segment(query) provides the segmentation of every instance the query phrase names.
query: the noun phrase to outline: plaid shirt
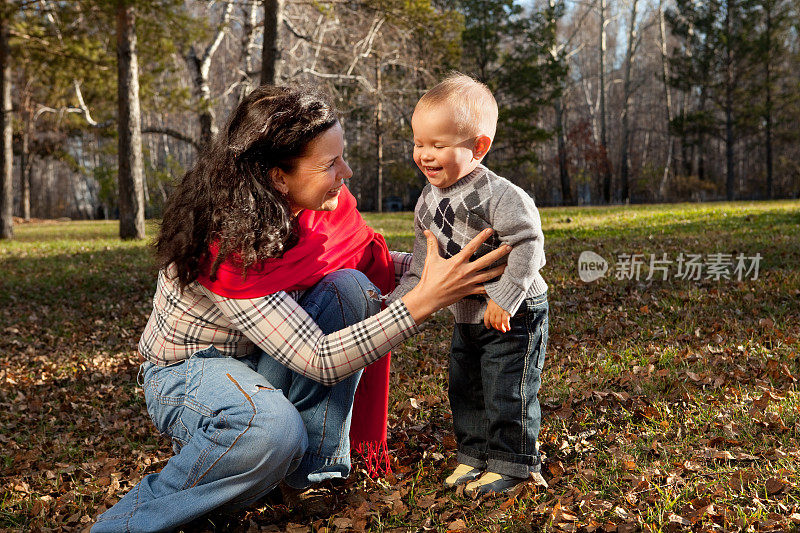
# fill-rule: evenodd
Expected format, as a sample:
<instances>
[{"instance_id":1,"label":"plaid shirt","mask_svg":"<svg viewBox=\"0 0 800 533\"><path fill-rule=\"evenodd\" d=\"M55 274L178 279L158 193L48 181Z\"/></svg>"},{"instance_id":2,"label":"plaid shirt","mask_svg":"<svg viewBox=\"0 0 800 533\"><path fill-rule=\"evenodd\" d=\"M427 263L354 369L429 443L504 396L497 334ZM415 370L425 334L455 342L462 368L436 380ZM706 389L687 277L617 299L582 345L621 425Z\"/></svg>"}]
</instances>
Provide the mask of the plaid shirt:
<instances>
[{"instance_id":1,"label":"plaid shirt","mask_svg":"<svg viewBox=\"0 0 800 533\"><path fill-rule=\"evenodd\" d=\"M213 345L225 356L242 357L255 352L258 347L292 370L327 385L334 384L380 358L398 344L419 330L402 300L396 301L374 316L337 332L325 336L315 322L296 301L299 292L293 293L295 298L282 291L261 298L245 299L229 299L213 293L195 281L181 291L174 278L174 271L170 268L159 272L152 312L139 343L139 350L143 357L156 365L165 366L185 360L194 353ZM392 252L396 278L401 277L410 264L411 254Z\"/></svg>"}]
</instances>

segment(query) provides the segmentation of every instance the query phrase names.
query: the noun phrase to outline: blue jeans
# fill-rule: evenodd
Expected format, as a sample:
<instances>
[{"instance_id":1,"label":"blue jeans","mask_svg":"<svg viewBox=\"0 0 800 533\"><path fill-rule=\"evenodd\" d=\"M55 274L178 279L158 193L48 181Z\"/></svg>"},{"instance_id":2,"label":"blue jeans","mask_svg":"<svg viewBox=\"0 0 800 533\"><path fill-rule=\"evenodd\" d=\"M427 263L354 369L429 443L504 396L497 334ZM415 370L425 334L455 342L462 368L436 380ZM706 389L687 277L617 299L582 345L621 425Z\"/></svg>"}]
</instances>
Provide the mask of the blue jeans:
<instances>
[{"instance_id":1,"label":"blue jeans","mask_svg":"<svg viewBox=\"0 0 800 533\"><path fill-rule=\"evenodd\" d=\"M541 423L541 411L537 396L541 383L541 373L544 363L549 327L547 293L524 301L520 310L511 319L511 330L505 333L487 328L482 324L455 324L451 348L449 372L449 395L458 450L457 458L460 463L513 477L526 478L533 472L539 472L541 464L537 441Z\"/></svg>"},{"instance_id":2,"label":"blue jeans","mask_svg":"<svg viewBox=\"0 0 800 533\"><path fill-rule=\"evenodd\" d=\"M348 433L353 399L360 372L329 388L291 372L263 352L241 359L224 357L212 346L177 364L162 367L145 362L141 369L148 412L159 431L171 438L175 452L161 472L147 475L115 505L100 516L91 532L134 532L167 531L220 507L233 510L251 505L271 490L283 479L298 488L329 478L346 477L350 470ZM379 291L362 273L352 270L343 270L328 275L301 298L299 302L327 334L379 312L380 303L374 296Z\"/></svg>"}]
</instances>

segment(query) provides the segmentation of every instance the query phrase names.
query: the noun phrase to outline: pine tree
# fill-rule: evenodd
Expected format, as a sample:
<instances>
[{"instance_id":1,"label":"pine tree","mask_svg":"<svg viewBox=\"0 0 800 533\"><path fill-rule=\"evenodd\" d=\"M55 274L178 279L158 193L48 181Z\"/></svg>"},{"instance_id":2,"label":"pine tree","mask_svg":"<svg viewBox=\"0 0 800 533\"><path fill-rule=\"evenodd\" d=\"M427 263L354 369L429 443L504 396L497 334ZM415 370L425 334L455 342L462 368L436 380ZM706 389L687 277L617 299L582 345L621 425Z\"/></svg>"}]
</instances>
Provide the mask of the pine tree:
<instances>
[{"instance_id":1,"label":"pine tree","mask_svg":"<svg viewBox=\"0 0 800 533\"><path fill-rule=\"evenodd\" d=\"M750 41L752 48L748 97L754 104L747 109L751 112L750 121L763 136L765 163L765 180L762 188L764 197L772 199L774 195L774 142L776 126L786 123L779 111L786 106L791 96L783 83L789 74L786 70L786 61L789 51L787 47L792 21L792 6L789 0L755 0L756 37Z\"/></svg>"},{"instance_id":2,"label":"pine tree","mask_svg":"<svg viewBox=\"0 0 800 533\"><path fill-rule=\"evenodd\" d=\"M523 14L516 24L513 45L501 55L501 68L495 81L501 110L498 141L511 147L511 159L504 164L514 169L525 163L536 161L535 144L550 139L555 132L542 126L541 112L552 107L560 95L567 70L563 55L550 53L556 46L557 23L564 14L564 2L550 2L539 11Z\"/></svg>"},{"instance_id":3,"label":"pine tree","mask_svg":"<svg viewBox=\"0 0 800 533\"><path fill-rule=\"evenodd\" d=\"M697 107L691 111L683 110L674 122L675 129L684 137L694 136L699 150L703 150L703 139L706 134L716 135L725 143L725 191L727 200L733 200L735 195L735 167L734 163L735 147L742 119L749 104L744 97L744 77L749 64L752 51L749 41L753 33L754 9L752 0L713 0L698 3L691 0L676 0L675 10L668 11L667 18L674 34L682 39L682 48L674 56L672 64L672 83L697 98Z\"/></svg>"},{"instance_id":4,"label":"pine tree","mask_svg":"<svg viewBox=\"0 0 800 533\"><path fill-rule=\"evenodd\" d=\"M535 144L550 138L554 132L541 126L541 112L552 107L560 94L567 71L563 57L560 53L555 53L557 24L564 13L564 1L550 1L539 10L526 11L516 0L461 0L458 5L464 16L464 29L461 34L462 52L462 69L487 84L494 91L500 110L498 130L494 151L498 169L521 178L523 174L529 174L527 163L536 162Z\"/></svg>"}]
</instances>

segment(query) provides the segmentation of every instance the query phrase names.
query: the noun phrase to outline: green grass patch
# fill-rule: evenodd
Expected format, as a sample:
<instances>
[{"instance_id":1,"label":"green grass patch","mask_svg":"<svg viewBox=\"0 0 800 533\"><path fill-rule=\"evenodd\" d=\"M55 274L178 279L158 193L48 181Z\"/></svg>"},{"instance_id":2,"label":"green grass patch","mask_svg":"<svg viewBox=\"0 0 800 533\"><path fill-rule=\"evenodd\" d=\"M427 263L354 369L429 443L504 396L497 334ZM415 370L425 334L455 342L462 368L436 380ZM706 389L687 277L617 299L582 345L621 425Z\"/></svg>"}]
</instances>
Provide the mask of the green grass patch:
<instances>
[{"instance_id":1,"label":"green grass patch","mask_svg":"<svg viewBox=\"0 0 800 533\"><path fill-rule=\"evenodd\" d=\"M359 465L343 487L318 492L315 505L292 507L268 502L233 517L210 516L187 527L185 531L418 531L784 531L800 528L800 487L798 478L800 403L796 380L800 369L800 205L797 201L542 209L551 315L550 338L540 397L543 414L541 442L549 488L528 487L514 495L473 501L440 486L454 459L455 445L447 396L447 365L452 319L447 311L438 314L393 355L389 445L392 451L394 475L378 483L366 477ZM135 380L138 368L137 341L149 314L156 275L147 241L119 241L116 222L56 222L18 225L15 240L0 243L0 332L0 528L22 531L50 529L83 530L145 474L161 469L172 452L150 422ZM761 257L758 279L678 279L674 262L668 280L648 276L651 257L713 253ZM410 250L413 242L412 213L364 214L368 222L383 233L392 249ZM577 262L582 251L594 251L610 263L606 276L590 284L580 281ZM638 280L616 275L622 254L641 254L646 259ZM147 224L149 240L156 234L157 224Z\"/></svg>"}]
</instances>

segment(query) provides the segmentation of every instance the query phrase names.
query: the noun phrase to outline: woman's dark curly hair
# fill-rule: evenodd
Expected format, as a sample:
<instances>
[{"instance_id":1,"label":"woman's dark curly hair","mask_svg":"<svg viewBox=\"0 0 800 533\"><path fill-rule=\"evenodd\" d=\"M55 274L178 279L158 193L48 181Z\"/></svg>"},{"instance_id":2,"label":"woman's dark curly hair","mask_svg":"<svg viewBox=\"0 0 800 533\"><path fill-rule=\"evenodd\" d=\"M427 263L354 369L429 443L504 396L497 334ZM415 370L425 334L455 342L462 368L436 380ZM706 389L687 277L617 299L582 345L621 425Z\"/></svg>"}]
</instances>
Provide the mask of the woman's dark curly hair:
<instances>
[{"instance_id":1,"label":"woman's dark curly hair","mask_svg":"<svg viewBox=\"0 0 800 533\"><path fill-rule=\"evenodd\" d=\"M221 263L231 254L239 254L243 273L257 261L280 256L297 242L292 212L286 199L274 188L271 175L276 169L291 172L297 159L303 155L310 142L337 123L338 118L327 97L315 89L306 87L290 88L263 85L253 90L235 109L225 127L210 145L202 151L195 165L184 175L167 202L155 250L158 267L162 270L174 263L179 284L183 288L197 279L212 242L218 242L219 252L209 272L213 280Z\"/></svg>"}]
</instances>

